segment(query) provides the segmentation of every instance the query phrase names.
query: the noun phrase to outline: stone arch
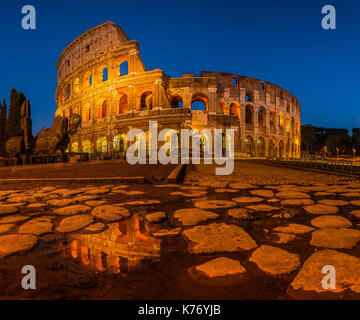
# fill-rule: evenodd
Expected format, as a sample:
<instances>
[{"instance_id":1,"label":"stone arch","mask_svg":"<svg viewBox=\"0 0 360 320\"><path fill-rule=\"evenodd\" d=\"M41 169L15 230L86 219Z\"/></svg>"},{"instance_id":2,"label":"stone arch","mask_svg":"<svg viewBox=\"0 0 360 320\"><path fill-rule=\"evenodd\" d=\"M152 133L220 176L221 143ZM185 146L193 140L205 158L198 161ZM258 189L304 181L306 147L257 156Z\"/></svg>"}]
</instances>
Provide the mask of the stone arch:
<instances>
[{"instance_id":1,"label":"stone arch","mask_svg":"<svg viewBox=\"0 0 360 320\"><path fill-rule=\"evenodd\" d=\"M279 156L280 158L284 158L284 150L285 152L284 148L285 150L284 145L284 143L281 139L279 142Z\"/></svg>"},{"instance_id":2,"label":"stone arch","mask_svg":"<svg viewBox=\"0 0 360 320\"><path fill-rule=\"evenodd\" d=\"M93 79L92 78L92 73L89 71L87 71L84 76L83 87L85 89L90 88L88 87L92 86Z\"/></svg>"},{"instance_id":3,"label":"stone arch","mask_svg":"<svg viewBox=\"0 0 360 320\"><path fill-rule=\"evenodd\" d=\"M208 98L205 94L201 93L197 93L193 94L191 102L191 110L201 110L203 111L208 110Z\"/></svg>"},{"instance_id":4,"label":"stone arch","mask_svg":"<svg viewBox=\"0 0 360 320\"><path fill-rule=\"evenodd\" d=\"M82 122L86 122L90 121L91 106L90 103L86 103L82 108L82 113L81 118L82 116Z\"/></svg>"},{"instance_id":5,"label":"stone arch","mask_svg":"<svg viewBox=\"0 0 360 320\"><path fill-rule=\"evenodd\" d=\"M71 256L75 259L79 258L78 257L78 242L77 240L73 240L70 245L70 250Z\"/></svg>"},{"instance_id":6,"label":"stone arch","mask_svg":"<svg viewBox=\"0 0 360 320\"><path fill-rule=\"evenodd\" d=\"M65 89L65 100L66 100L70 99L71 95L71 87L70 83L67 83Z\"/></svg>"},{"instance_id":7,"label":"stone arch","mask_svg":"<svg viewBox=\"0 0 360 320\"><path fill-rule=\"evenodd\" d=\"M152 91L147 91L143 93L142 93L140 97L140 106L139 106L141 111L150 110L152 110L153 104L153 102Z\"/></svg>"},{"instance_id":8,"label":"stone arch","mask_svg":"<svg viewBox=\"0 0 360 320\"><path fill-rule=\"evenodd\" d=\"M106 136L102 135L103 136L99 136L96 141L96 153L99 154L103 154L107 153L108 150L107 145L107 140Z\"/></svg>"},{"instance_id":9,"label":"stone arch","mask_svg":"<svg viewBox=\"0 0 360 320\"><path fill-rule=\"evenodd\" d=\"M252 136L248 136L244 138L245 149L245 153L250 156L254 156L255 154L255 147L254 140Z\"/></svg>"},{"instance_id":10,"label":"stone arch","mask_svg":"<svg viewBox=\"0 0 360 320\"><path fill-rule=\"evenodd\" d=\"M78 153L79 151L79 146L78 142L73 142L71 145L71 152Z\"/></svg>"},{"instance_id":11,"label":"stone arch","mask_svg":"<svg viewBox=\"0 0 360 320\"><path fill-rule=\"evenodd\" d=\"M276 112L274 108L273 107L270 111L270 120L269 118L270 122L269 120L270 124L270 127L275 127L276 123Z\"/></svg>"},{"instance_id":12,"label":"stone arch","mask_svg":"<svg viewBox=\"0 0 360 320\"><path fill-rule=\"evenodd\" d=\"M82 246L81 249L81 257L82 263L86 266L90 265L90 251L88 247L84 246Z\"/></svg>"},{"instance_id":13,"label":"stone arch","mask_svg":"<svg viewBox=\"0 0 360 320\"><path fill-rule=\"evenodd\" d=\"M114 136L113 143L113 149L115 153L124 154L126 153L127 147L127 137L125 133L121 133L123 134L118 134Z\"/></svg>"},{"instance_id":14,"label":"stone arch","mask_svg":"<svg viewBox=\"0 0 360 320\"><path fill-rule=\"evenodd\" d=\"M265 145L265 139L262 137L258 137L256 141L257 156L264 157L265 157L265 150L266 152Z\"/></svg>"},{"instance_id":15,"label":"stone arch","mask_svg":"<svg viewBox=\"0 0 360 320\"><path fill-rule=\"evenodd\" d=\"M292 141L291 146L291 153L290 158L294 158L295 156L295 151L294 144Z\"/></svg>"},{"instance_id":16,"label":"stone arch","mask_svg":"<svg viewBox=\"0 0 360 320\"><path fill-rule=\"evenodd\" d=\"M76 78L73 83L73 91L76 96L80 91L80 79L78 78Z\"/></svg>"},{"instance_id":17,"label":"stone arch","mask_svg":"<svg viewBox=\"0 0 360 320\"><path fill-rule=\"evenodd\" d=\"M284 114L281 110L279 113L279 126L283 128L284 128L284 120L285 122Z\"/></svg>"},{"instance_id":18,"label":"stone arch","mask_svg":"<svg viewBox=\"0 0 360 320\"><path fill-rule=\"evenodd\" d=\"M181 96L177 95L176 95L172 97L170 103L171 101L171 108L183 108L183 100Z\"/></svg>"},{"instance_id":19,"label":"stone arch","mask_svg":"<svg viewBox=\"0 0 360 320\"><path fill-rule=\"evenodd\" d=\"M290 118L288 114L286 117L286 132L290 132Z\"/></svg>"},{"instance_id":20,"label":"stone arch","mask_svg":"<svg viewBox=\"0 0 360 320\"><path fill-rule=\"evenodd\" d=\"M258 126L261 127L266 127L266 108L262 106L258 109Z\"/></svg>"},{"instance_id":21,"label":"stone arch","mask_svg":"<svg viewBox=\"0 0 360 320\"><path fill-rule=\"evenodd\" d=\"M253 125L253 106L249 105L246 105L245 112L245 123L249 125Z\"/></svg>"},{"instance_id":22,"label":"stone arch","mask_svg":"<svg viewBox=\"0 0 360 320\"><path fill-rule=\"evenodd\" d=\"M290 156L290 141L287 141L286 146L285 158L289 158Z\"/></svg>"},{"instance_id":23,"label":"stone arch","mask_svg":"<svg viewBox=\"0 0 360 320\"><path fill-rule=\"evenodd\" d=\"M238 107L239 106L235 103L231 103L230 106L230 115L239 116Z\"/></svg>"},{"instance_id":24,"label":"stone arch","mask_svg":"<svg viewBox=\"0 0 360 320\"><path fill-rule=\"evenodd\" d=\"M83 153L87 153L90 154L91 152L91 141L88 139L86 139L82 141L82 143L81 148Z\"/></svg>"},{"instance_id":25,"label":"stone arch","mask_svg":"<svg viewBox=\"0 0 360 320\"><path fill-rule=\"evenodd\" d=\"M269 152L268 154L270 159L276 158L277 154L277 150L275 142L271 139L270 141L269 139Z\"/></svg>"}]
</instances>

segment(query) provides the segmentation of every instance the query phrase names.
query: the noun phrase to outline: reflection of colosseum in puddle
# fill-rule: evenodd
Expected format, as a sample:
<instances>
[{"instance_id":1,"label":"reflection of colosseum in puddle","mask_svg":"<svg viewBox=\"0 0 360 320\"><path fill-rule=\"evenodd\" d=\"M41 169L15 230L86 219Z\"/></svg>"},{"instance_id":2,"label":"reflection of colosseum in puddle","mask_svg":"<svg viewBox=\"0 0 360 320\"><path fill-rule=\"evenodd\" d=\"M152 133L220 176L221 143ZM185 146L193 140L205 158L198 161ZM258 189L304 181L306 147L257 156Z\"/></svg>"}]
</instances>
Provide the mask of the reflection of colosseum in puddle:
<instances>
[{"instance_id":1,"label":"reflection of colosseum in puddle","mask_svg":"<svg viewBox=\"0 0 360 320\"><path fill-rule=\"evenodd\" d=\"M142 232L138 215L135 215L129 219L116 223L108 224L109 228L104 232L96 234L83 234L81 233L69 235L68 240L69 246L67 252L69 252L74 259L79 259L83 265L100 272L105 271L115 273L125 273L129 271L143 267L145 262L157 262L160 258L160 248L161 240L149 236L145 236Z\"/></svg>"},{"instance_id":2,"label":"reflection of colosseum in puddle","mask_svg":"<svg viewBox=\"0 0 360 320\"><path fill-rule=\"evenodd\" d=\"M131 127L139 128L148 134L149 120L157 120L160 130L166 128L174 129L179 133L181 129L234 129L234 156L262 156L296 158L300 156L300 105L296 97L280 87L265 81L233 74L216 72L201 72L201 77L196 77L192 74L185 74L180 78L170 78L160 69L147 71L139 55L139 45L137 41L130 40L120 27L108 21L84 33L68 45L61 55L57 63L58 75L58 86L56 94L57 108L56 114L67 118L72 114L79 114L82 118L81 127L70 138L69 150L73 152L82 152L114 157L123 156L128 145L126 134Z\"/></svg>"}]
</instances>

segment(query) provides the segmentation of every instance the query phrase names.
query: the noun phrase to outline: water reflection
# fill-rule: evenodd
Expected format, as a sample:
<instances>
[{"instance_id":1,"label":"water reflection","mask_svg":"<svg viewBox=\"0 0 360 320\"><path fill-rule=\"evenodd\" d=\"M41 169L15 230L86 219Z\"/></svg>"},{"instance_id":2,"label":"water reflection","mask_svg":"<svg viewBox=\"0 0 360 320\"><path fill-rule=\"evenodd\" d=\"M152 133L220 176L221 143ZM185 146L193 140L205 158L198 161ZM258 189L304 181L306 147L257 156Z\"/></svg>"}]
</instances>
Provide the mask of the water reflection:
<instances>
[{"instance_id":1,"label":"water reflection","mask_svg":"<svg viewBox=\"0 0 360 320\"><path fill-rule=\"evenodd\" d=\"M160 260L160 249L161 239L148 236L143 233L147 226L140 220L138 215L134 215L129 219L116 223L108 224L108 229L102 233L94 234L88 234L78 233L70 234L67 239L69 252L73 259L77 259L84 265L94 269L99 272L125 273L133 269L141 268L146 266L148 262L156 262Z\"/></svg>"}]
</instances>

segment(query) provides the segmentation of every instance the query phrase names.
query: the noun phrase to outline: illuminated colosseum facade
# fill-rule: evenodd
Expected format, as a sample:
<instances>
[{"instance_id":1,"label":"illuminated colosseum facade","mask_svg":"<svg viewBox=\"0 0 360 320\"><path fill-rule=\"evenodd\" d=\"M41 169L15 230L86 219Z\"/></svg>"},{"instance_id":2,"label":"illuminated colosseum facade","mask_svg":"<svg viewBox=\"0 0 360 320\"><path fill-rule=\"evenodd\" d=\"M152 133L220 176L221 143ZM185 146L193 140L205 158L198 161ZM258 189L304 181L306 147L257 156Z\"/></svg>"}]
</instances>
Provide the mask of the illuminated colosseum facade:
<instances>
[{"instance_id":1,"label":"illuminated colosseum facade","mask_svg":"<svg viewBox=\"0 0 360 320\"><path fill-rule=\"evenodd\" d=\"M70 43L61 54L57 64L58 73L57 78L58 87L56 92L57 110L55 115L69 117L72 113L81 115L82 121L76 133L70 137L69 150L73 152L84 152L103 155L114 158L123 156L128 145L126 134L132 128L138 128L148 132L149 121L158 121L159 130L166 128L172 128L178 132L182 129L196 129L201 130L207 128L227 129L232 128L234 132L234 152L236 157L296 158L300 156L300 104L296 97L280 87L269 82L245 76L215 72L201 72L200 78L190 74L185 74L180 78L169 78L162 69L146 70L139 53L138 41L130 40L121 28L112 22L107 22L89 30Z\"/></svg>"}]
</instances>

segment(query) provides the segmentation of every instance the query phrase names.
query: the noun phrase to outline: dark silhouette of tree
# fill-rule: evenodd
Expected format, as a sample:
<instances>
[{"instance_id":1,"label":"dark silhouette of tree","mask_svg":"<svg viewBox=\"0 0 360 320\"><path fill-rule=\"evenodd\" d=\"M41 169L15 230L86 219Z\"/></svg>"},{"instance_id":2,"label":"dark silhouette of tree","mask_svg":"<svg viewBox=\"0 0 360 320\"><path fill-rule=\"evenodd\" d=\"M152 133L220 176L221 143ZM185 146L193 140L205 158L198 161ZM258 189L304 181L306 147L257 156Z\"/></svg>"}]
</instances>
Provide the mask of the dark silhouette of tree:
<instances>
[{"instance_id":1,"label":"dark silhouette of tree","mask_svg":"<svg viewBox=\"0 0 360 320\"><path fill-rule=\"evenodd\" d=\"M316 136L315 127L314 127L311 125L301 126L301 135L302 149L308 151L313 151L315 142L316 142Z\"/></svg>"},{"instance_id":2,"label":"dark silhouette of tree","mask_svg":"<svg viewBox=\"0 0 360 320\"><path fill-rule=\"evenodd\" d=\"M26 100L25 96L20 92L18 92L14 89L11 90L10 100L10 104L8 112L8 116L6 122L5 136L7 141L10 137L17 136L18 136L23 135L22 134L20 126L20 112L22 103Z\"/></svg>"},{"instance_id":3,"label":"dark silhouette of tree","mask_svg":"<svg viewBox=\"0 0 360 320\"><path fill-rule=\"evenodd\" d=\"M5 146L6 140L5 133L6 125L7 107L6 102L4 97L3 102L3 103L0 102L0 155L4 156L5 154Z\"/></svg>"}]
</instances>

